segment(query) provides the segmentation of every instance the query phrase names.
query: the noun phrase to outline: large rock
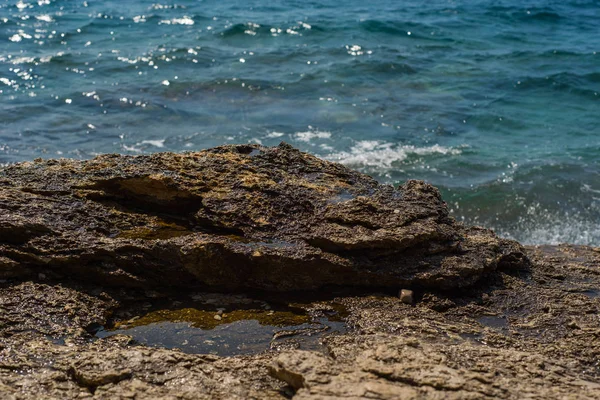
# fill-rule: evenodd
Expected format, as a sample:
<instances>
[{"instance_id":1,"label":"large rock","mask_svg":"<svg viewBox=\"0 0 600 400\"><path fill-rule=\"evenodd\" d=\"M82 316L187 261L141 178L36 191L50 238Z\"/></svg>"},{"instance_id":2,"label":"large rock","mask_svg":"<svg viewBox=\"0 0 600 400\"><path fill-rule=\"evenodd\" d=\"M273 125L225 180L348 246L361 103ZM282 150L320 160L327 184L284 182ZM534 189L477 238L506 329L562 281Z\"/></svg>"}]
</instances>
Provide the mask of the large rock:
<instances>
[{"instance_id":1,"label":"large rock","mask_svg":"<svg viewBox=\"0 0 600 400\"><path fill-rule=\"evenodd\" d=\"M242 287L275 290L315 289L327 285L394 287L413 285L449 289L472 285L485 274L500 268L523 269L529 262L517 242L497 238L490 230L465 227L450 217L437 189L421 181L409 181L398 188L377 183L374 179L338 164L324 161L283 144L272 148L251 145L225 146L199 152L179 154L166 153L143 156L104 155L88 161L54 160L27 162L0 169L0 279L43 273L55 277L72 276L94 282L138 287L206 285L231 289Z\"/></svg>"}]
</instances>

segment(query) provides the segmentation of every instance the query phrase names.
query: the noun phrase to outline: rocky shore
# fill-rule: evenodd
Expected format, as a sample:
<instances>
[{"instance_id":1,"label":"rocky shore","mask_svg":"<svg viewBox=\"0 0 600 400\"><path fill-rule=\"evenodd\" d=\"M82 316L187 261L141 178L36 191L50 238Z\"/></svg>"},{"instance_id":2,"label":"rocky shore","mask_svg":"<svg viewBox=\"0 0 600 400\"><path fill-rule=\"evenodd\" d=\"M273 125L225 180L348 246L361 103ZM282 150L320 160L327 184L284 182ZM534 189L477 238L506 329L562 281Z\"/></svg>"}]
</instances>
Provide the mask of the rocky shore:
<instances>
[{"instance_id":1,"label":"rocky shore","mask_svg":"<svg viewBox=\"0 0 600 400\"><path fill-rule=\"evenodd\" d=\"M370 177L282 145L272 148L250 145L221 147L194 153L137 156L104 155L88 161L41 160L0 168L0 392L5 399L70 398L261 398L429 398L579 399L600 397L600 249L567 245L524 248L485 229L464 226L452 219L436 188L419 181L409 181L397 188L379 184ZM193 351L205 347L184 347L197 336L202 346L214 345L202 335L218 331L223 343L213 351ZM159 340L178 333L176 345L165 345L142 329L159 326ZM253 343L248 321L253 330L269 327L267 343ZM189 324L185 330L171 331L167 323ZM413 291L411 297L398 298L400 289Z\"/></svg>"}]
</instances>

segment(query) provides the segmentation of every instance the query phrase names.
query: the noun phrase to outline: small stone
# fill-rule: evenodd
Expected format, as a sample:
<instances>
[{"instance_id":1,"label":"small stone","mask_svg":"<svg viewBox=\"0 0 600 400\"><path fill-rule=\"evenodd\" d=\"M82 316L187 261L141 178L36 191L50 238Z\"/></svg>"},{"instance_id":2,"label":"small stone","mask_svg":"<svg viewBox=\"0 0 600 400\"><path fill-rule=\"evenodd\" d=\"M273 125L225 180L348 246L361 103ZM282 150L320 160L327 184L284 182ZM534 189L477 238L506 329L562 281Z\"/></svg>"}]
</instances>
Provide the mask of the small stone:
<instances>
[{"instance_id":1,"label":"small stone","mask_svg":"<svg viewBox=\"0 0 600 400\"><path fill-rule=\"evenodd\" d=\"M218 315L222 316L224 311L223 309L218 309L217 314Z\"/></svg>"},{"instance_id":2,"label":"small stone","mask_svg":"<svg viewBox=\"0 0 600 400\"><path fill-rule=\"evenodd\" d=\"M46 275L43 273L39 273L38 276L39 279L42 280L46 279Z\"/></svg>"},{"instance_id":3,"label":"small stone","mask_svg":"<svg viewBox=\"0 0 600 400\"><path fill-rule=\"evenodd\" d=\"M215 320L221 320L222 318L222 316L218 314L217 313L214 317Z\"/></svg>"},{"instance_id":4,"label":"small stone","mask_svg":"<svg viewBox=\"0 0 600 400\"><path fill-rule=\"evenodd\" d=\"M402 303L408 304L412 304L413 302L413 290L403 289L400 291L399 297Z\"/></svg>"}]
</instances>

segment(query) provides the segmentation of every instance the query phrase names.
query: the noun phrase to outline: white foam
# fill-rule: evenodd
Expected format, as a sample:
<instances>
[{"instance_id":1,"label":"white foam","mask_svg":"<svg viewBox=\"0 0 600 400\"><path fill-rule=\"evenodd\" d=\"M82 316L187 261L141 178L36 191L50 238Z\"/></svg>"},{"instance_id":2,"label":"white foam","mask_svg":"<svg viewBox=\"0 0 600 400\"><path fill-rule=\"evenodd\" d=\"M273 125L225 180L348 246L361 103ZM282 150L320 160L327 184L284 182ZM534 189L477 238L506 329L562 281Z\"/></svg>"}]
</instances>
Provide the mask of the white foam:
<instances>
[{"instance_id":1,"label":"white foam","mask_svg":"<svg viewBox=\"0 0 600 400\"><path fill-rule=\"evenodd\" d=\"M522 200L517 200L520 209L519 216L514 220L509 216L504 216L501 212L495 216L489 216L482 221L477 215L469 217L455 215L455 217L468 225L478 225L494 230L500 237L516 240L525 245L554 245L566 243L581 245L596 246L600 245L600 226L597 222L600 209L594 200L586 210L575 210L549 209L548 205L537 202L526 203ZM455 210L450 210L452 214L460 208L455 203ZM512 200L507 200L508 204Z\"/></svg>"},{"instance_id":2,"label":"white foam","mask_svg":"<svg viewBox=\"0 0 600 400\"><path fill-rule=\"evenodd\" d=\"M284 136L285 134L281 132L269 132L266 136L266 138L278 138Z\"/></svg>"},{"instance_id":3,"label":"white foam","mask_svg":"<svg viewBox=\"0 0 600 400\"><path fill-rule=\"evenodd\" d=\"M393 168L395 163L401 162L405 160L411 155L430 155L434 154L451 155L457 155L461 153L460 149L448 147L444 147L437 144L427 147L418 147L411 145L397 145L392 143L375 140L365 140L356 142L348 151L333 153L325 157L330 160L355 167L367 167L376 168L382 170L388 170Z\"/></svg>"},{"instance_id":4,"label":"white foam","mask_svg":"<svg viewBox=\"0 0 600 400\"><path fill-rule=\"evenodd\" d=\"M590 185L586 184L582 184L581 190L584 192L588 192L598 194L600 194L600 189L593 189Z\"/></svg>"},{"instance_id":5,"label":"white foam","mask_svg":"<svg viewBox=\"0 0 600 400\"><path fill-rule=\"evenodd\" d=\"M44 15L40 15L35 17L37 19L41 21L48 22L53 22L53 18L49 15L45 14Z\"/></svg>"},{"instance_id":6,"label":"white foam","mask_svg":"<svg viewBox=\"0 0 600 400\"><path fill-rule=\"evenodd\" d=\"M144 140L138 144L141 145L147 144L160 148L164 148L165 139L161 139L163 140Z\"/></svg>"},{"instance_id":7,"label":"white foam","mask_svg":"<svg viewBox=\"0 0 600 400\"><path fill-rule=\"evenodd\" d=\"M16 81L8 79L8 78L1 77L0 80L0 82L5 84L6 85L11 86L17 83L16 82Z\"/></svg>"},{"instance_id":8,"label":"white foam","mask_svg":"<svg viewBox=\"0 0 600 400\"><path fill-rule=\"evenodd\" d=\"M314 139L327 139L331 138L331 133L326 131L322 131L316 130L311 129L310 131L302 132L298 132L294 134L295 138L300 141L307 142L307 143ZM308 127L311 128L313 127Z\"/></svg>"},{"instance_id":9,"label":"white foam","mask_svg":"<svg viewBox=\"0 0 600 400\"><path fill-rule=\"evenodd\" d=\"M159 24L176 25L194 25L194 20L188 16L185 16L181 18L174 18L170 20L163 20L159 22Z\"/></svg>"},{"instance_id":10,"label":"white foam","mask_svg":"<svg viewBox=\"0 0 600 400\"><path fill-rule=\"evenodd\" d=\"M15 65L29 63L34 63L36 59L34 58L36 57L15 57L11 59L11 63Z\"/></svg>"},{"instance_id":11,"label":"white foam","mask_svg":"<svg viewBox=\"0 0 600 400\"><path fill-rule=\"evenodd\" d=\"M496 230L500 236L517 240L522 243L528 245L546 244L553 245L565 243L583 245L598 246L600 243L600 226L592 220L575 215L571 216L567 214L563 215L550 215L546 213L533 219L521 220L514 231L503 232L502 230ZM495 229L492 225L490 228Z\"/></svg>"},{"instance_id":12,"label":"white foam","mask_svg":"<svg viewBox=\"0 0 600 400\"><path fill-rule=\"evenodd\" d=\"M128 146L124 144L122 144L123 149L127 151L139 153L142 152L142 149L140 149L134 146Z\"/></svg>"}]
</instances>

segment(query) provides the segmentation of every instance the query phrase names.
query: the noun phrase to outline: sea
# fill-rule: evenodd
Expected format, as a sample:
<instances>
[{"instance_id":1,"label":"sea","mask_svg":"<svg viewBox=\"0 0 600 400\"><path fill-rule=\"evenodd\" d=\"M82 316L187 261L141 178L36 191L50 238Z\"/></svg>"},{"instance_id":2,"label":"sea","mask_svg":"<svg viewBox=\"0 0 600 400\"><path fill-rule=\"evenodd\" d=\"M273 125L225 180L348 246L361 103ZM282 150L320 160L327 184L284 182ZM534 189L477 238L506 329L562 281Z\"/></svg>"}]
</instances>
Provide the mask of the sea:
<instances>
[{"instance_id":1,"label":"sea","mask_svg":"<svg viewBox=\"0 0 600 400\"><path fill-rule=\"evenodd\" d=\"M493 228L499 235L529 244L573 243L600 246L600 0L469 0L462 1L334 0L0 0L0 165L41 158L88 159L103 153L143 154L166 151L193 151L230 143L255 143L272 146L284 141L312 154L370 174L383 183L400 184L408 179L422 179L439 187L453 216L462 222Z\"/></svg>"}]
</instances>

